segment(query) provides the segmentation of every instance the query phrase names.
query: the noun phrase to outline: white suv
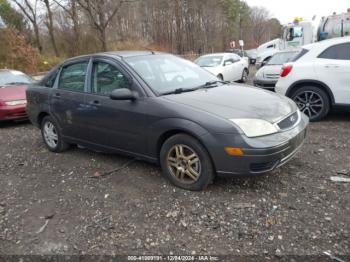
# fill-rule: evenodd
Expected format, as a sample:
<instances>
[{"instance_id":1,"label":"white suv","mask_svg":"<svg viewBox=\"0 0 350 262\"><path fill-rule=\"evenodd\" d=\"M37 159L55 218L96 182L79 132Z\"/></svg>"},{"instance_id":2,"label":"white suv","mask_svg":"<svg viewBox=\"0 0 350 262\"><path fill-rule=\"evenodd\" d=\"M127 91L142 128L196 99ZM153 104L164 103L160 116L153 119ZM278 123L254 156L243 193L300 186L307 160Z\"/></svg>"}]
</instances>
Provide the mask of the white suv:
<instances>
[{"instance_id":1,"label":"white suv","mask_svg":"<svg viewBox=\"0 0 350 262\"><path fill-rule=\"evenodd\" d=\"M282 68L280 76L275 88L276 92L287 96L293 99L299 107L301 111L305 113L309 117L311 121L317 121L325 117L332 108L339 106L350 106L350 37L337 38L327 40L304 46L301 52L294 58L292 63L285 64Z\"/></svg>"}]
</instances>

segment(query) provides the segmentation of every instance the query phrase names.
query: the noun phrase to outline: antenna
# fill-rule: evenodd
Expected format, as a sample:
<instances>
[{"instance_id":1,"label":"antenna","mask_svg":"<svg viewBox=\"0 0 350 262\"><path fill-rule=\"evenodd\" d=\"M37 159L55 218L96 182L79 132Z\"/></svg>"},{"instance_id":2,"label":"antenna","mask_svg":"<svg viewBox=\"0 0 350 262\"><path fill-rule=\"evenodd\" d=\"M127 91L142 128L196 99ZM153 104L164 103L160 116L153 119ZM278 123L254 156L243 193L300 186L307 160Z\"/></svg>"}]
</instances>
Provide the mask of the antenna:
<instances>
[{"instance_id":1,"label":"antenna","mask_svg":"<svg viewBox=\"0 0 350 262\"><path fill-rule=\"evenodd\" d=\"M152 55L155 55L155 52L151 49L147 47L144 47L144 48L152 53Z\"/></svg>"}]
</instances>

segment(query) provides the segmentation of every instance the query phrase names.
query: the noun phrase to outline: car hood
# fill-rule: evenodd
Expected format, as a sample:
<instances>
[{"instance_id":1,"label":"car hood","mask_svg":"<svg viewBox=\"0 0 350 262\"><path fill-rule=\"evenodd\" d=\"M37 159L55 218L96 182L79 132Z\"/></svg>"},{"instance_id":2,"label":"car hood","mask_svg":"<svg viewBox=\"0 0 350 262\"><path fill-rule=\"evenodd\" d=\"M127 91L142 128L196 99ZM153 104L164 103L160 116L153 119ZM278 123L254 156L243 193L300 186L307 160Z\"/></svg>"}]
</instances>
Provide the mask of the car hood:
<instances>
[{"instance_id":1,"label":"car hood","mask_svg":"<svg viewBox=\"0 0 350 262\"><path fill-rule=\"evenodd\" d=\"M197 109L198 109L225 119L242 118L249 118L262 119L274 123L279 121L297 110L295 103L291 100L283 96L256 88L242 85L226 85L209 89L203 89L191 92L165 96L165 99Z\"/></svg>"},{"instance_id":2,"label":"car hood","mask_svg":"<svg viewBox=\"0 0 350 262\"><path fill-rule=\"evenodd\" d=\"M27 86L23 85L19 86L0 86L0 100L7 101L18 100L22 100L26 99L26 93Z\"/></svg>"}]
</instances>

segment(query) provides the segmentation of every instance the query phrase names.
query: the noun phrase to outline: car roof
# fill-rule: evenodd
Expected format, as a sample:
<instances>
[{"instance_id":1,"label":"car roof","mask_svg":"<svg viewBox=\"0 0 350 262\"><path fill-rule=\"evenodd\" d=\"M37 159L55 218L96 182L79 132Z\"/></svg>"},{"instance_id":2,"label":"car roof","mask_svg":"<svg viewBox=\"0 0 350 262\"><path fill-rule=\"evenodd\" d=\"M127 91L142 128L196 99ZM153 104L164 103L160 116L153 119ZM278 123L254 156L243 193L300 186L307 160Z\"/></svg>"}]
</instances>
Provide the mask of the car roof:
<instances>
[{"instance_id":1,"label":"car roof","mask_svg":"<svg viewBox=\"0 0 350 262\"><path fill-rule=\"evenodd\" d=\"M294 49L290 49L279 51L275 54L288 53L296 53L301 51L301 49L300 48L296 48Z\"/></svg>"},{"instance_id":2,"label":"car roof","mask_svg":"<svg viewBox=\"0 0 350 262\"><path fill-rule=\"evenodd\" d=\"M7 69L0 69L0 72L4 72L17 73L26 74L22 72L17 70Z\"/></svg>"},{"instance_id":3,"label":"car roof","mask_svg":"<svg viewBox=\"0 0 350 262\"><path fill-rule=\"evenodd\" d=\"M114 58L121 59L132 57L142 56L155 55L166 54L166 53L154 51L111 51L109 52L104 52L91 54L74 57L65 60L65 62L73 61L74 60L88 58L92 56L106 56Z\"/></svg>"},{"instance_id":4,"label":"car roof","mask_svg":"<svg viewBox=\"0 0 350 262\"><path fill-rule=\"evenodd\" d=\"M202 55L201 57L210 56L220 56L231 55L235 53L224 52L220 52L222 53L214 53Z\"/></svg>"},{"instance_id":5,"label":"car roof","mask_svg":"<svg viewBox=\"0 0 350 262\"><path fill-rule=\"evenodd\" d=\"M340 37L329 39L324 40L310 44L303 46L304 49L308 49L309 50L315 47L326 47L338 44L346 43L350 43L350 36L346 36L344 37Z\"/></svg>"},{"instance_id":6,"label":"car roof","mask_svg":"<svg viewBox=\"0 0 350 262\"><path fill-rule=\"evenodd\" d=\"M134 57L138 56L142 56L155 55L165 54L167 53L152 51L114 51L110 52L101 53L99 54L106 55L115 56L123 58Z\"/></svg>"}]
</instances>

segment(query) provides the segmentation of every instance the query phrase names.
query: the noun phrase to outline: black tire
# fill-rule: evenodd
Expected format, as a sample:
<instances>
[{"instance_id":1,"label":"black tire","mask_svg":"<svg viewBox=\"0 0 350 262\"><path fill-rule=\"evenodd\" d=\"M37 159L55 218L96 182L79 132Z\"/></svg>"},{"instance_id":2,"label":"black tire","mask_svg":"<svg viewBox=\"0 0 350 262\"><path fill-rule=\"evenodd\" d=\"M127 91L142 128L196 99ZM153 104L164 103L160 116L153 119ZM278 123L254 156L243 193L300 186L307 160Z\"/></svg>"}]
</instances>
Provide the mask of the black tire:
<instances>
[{"instance_id":1,"label":"black tire","mask_svg":"<svg viewBox=\"0 0 350 262\"><path fill-rule=\"evenodd\" d=\"M291 97L298 106L300 110L308 116L311 122L319 121L320 120L327 116L330 110L330 100L328 95L325 91L318 87L314 86L305 86L300 88L293 93Z\"/></svg>"},{"instance_id":2,"label":"black tire","mask_svg":"<svg viewBox=\"0 0 350 262\"><path fill-rule=\"evenodd\" d=\"M246 83L248 80L249 72L247 68L245 68L242 73L242 76L240 82L242 83Z\"/></svg>"},{"instance_id":3,"label":"black tire","mask_svg":"<svg viewBox=\"0 0 350 262\"><path fill-rule=\"evenodd\" d=\"M217 77L219 80L224 81L224 78L222 74L219 74Z\"/></svg>"},{"instance_id":4,"label":"black tire","mask_svg":"<svg viewBox=\"0 0 350 262\"><path fill-rule=\"evenodd\" d=\"M188 190L196 191L200 191L206 189L213 181L215 176L213 166L208 152L197 140L190 136L185 134L178 134L171 137L165 141L161 149L160 154L160 163L162 170L163 175L173 184L178 187ZM177 177L174 170L178 171L182 167L175 167L171 165L168 159L172 156L172 152L174 152L174 148L178 147L182 145L184 154L186 150L191 150L195 153L197 158L196 163L189 167L191 161L187 159L185 160L184 169L187 171L181 171L183 172L182 179ZM196 169L198 175L195 180L191 177L187 175L187 172L192 173L188 170L193 170ZM186 166L186 161L188 162ZM180 165L177 161L176 163ZM178 174L181 176L181 173Z\"/></svg>"},{"instance_id":5,"label":"black tire","mask_svg":"<svg viewBox=\"0 0 350 262\"><path fill-rule=\"evenodd\" d=\"M41 124L41 132L43 140L46 146L51 152L60 153L66 151L70 146L69 144L64 141L63 141L59 127L55 120L50 116L45 116L42 121ZM57 135L57 141L54 146L45 135L45 128L47 125L52 126L54 131L53 133Z\"/></svg>"}]
</instances>

